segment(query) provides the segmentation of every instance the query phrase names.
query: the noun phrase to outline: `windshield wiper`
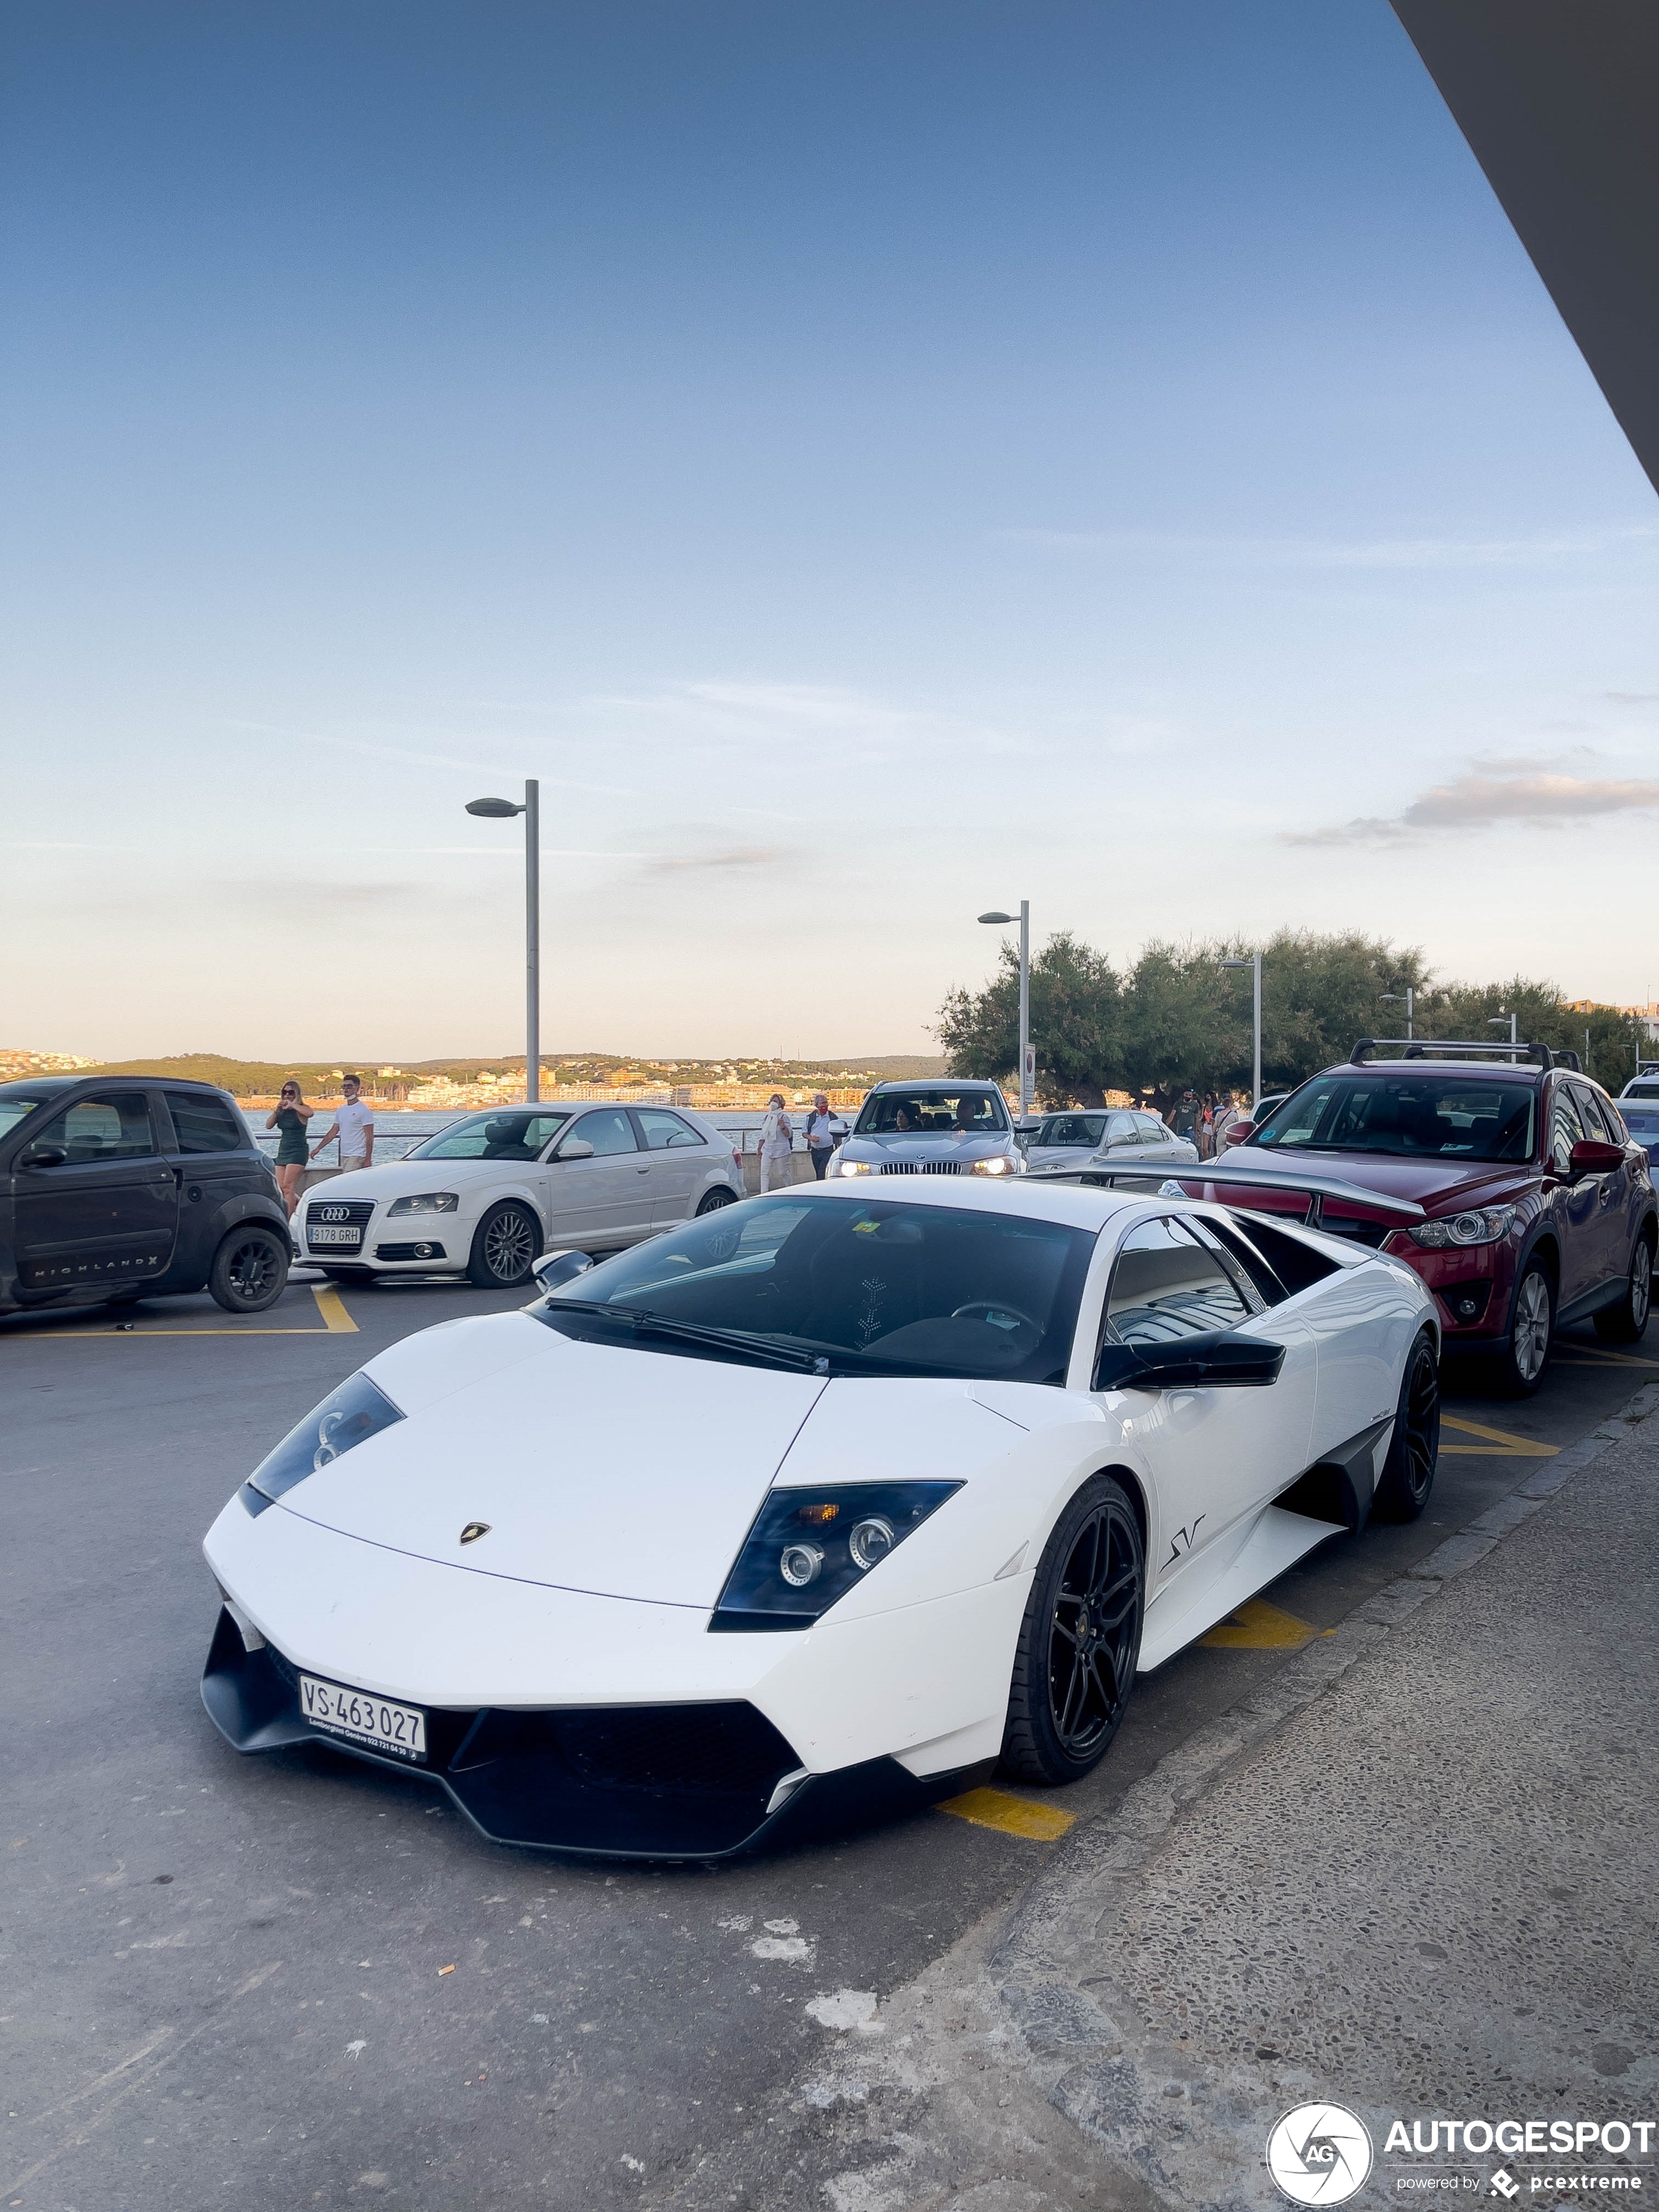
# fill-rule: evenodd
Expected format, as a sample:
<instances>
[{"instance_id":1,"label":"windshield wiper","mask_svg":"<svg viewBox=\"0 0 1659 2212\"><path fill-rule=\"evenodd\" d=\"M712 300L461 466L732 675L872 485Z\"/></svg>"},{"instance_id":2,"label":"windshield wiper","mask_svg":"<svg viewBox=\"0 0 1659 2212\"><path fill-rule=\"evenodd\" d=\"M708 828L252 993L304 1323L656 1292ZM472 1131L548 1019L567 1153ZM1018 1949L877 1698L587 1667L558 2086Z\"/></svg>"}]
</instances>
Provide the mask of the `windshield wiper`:
<instances>
[{"instance_id":1,"label":"windshield wiper","mask_svg":"<svg viewBox=\"0 0 1659 2212\"><path fill-rule=\"evenodd\" d=\"M828 1357L781 1346L757 1334L737 1329L679 1321L649 1310L617 1305L605 1302L554 1297L545 1302L542 1315L551 1324L560 1310L626 1325L634 1335L647 1335L738 1352L799 1372L823 1376L830 1373Z\"/></svg>"}]
</instances>

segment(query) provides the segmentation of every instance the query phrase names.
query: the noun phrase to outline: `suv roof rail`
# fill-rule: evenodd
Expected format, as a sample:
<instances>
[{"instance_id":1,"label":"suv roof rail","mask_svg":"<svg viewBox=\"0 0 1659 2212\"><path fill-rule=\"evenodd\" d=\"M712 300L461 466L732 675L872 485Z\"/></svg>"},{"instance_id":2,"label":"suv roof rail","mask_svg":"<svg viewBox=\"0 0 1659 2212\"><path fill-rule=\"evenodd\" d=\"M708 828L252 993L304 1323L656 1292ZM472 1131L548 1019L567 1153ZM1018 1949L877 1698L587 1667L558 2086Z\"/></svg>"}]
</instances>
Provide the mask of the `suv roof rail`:
<instances>
[{"instance_id":1,"label":"suv roof rail","mask_svg":"<svg viewBox=\"0 0 1659 2212\"><path fill-rule=\"evenodd\" d=\"M1510 1060L1528 1056L1542 1069L1547 1070L1559 1060L1566 1061L1572 1057L1567 1054L1553 1054L1550 1048L1541 1043L1522 1040L1514 1042L1482 1040L1361 1038L1356 1042L1350 1056L1350 1064L1363 1065L1379 1047L1400 1047L1404 1059L1417 1060L1436 1052L1463 1058L1472 1054L1500 1055Z\"/></svg>"}]
</instances>

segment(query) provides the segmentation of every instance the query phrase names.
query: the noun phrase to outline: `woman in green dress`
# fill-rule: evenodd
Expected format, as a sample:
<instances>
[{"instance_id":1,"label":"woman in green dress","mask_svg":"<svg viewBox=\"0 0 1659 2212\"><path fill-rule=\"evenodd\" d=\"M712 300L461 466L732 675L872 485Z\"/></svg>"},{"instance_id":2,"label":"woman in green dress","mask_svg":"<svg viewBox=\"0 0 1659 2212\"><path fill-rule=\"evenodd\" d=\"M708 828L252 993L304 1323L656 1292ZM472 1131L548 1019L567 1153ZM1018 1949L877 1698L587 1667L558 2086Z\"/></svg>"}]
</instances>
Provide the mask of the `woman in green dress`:
<instances>
[{"instance_id":1,"label":"woman in green dress","mask_svg":"<svg viewBox=\"0 0 1659 2212\"><path fill-rule=\"evenodd\" d=\"M279 1132L279 1145L275 1164L276 1180L291 1220L298 1204L307 1155L307 1126L315 1110L303 1102L297 1080L283 1084L276 1109L268 1117L266 1127Z\"/></svg>"}]
</instances>

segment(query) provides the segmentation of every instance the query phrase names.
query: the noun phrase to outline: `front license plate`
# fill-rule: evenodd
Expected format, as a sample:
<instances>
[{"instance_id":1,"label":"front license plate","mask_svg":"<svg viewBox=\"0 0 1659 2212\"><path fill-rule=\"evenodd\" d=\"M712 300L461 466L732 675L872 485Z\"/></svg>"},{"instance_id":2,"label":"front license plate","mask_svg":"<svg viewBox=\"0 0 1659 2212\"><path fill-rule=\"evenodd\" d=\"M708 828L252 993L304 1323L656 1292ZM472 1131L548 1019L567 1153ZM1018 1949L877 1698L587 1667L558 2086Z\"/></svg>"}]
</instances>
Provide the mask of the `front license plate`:
<instances>
[{"instance_id":1,"label":"front license plate","mask_svg":"<svg viewBox=\"0 0 1659 2212\"><path fill-rule=\"evenodd\" d=\"M307 1229L308 1242L313 1247L322 1245L359 1247L363 1240L361 1228L350 1225L313 1225Z\"/></svg>"},{"instance_id":2,"label":"front license plate","mask_svg":"<svg viewBox=\"0 0 1659 2212\"><path fill-rule=\"evenodd\" d=\"M301 1674L299 1680L302 1716L315 1727L343 1735L387 1754L422 1764L427 1760L424 1712Z\"/></svg>"}]
</instances>

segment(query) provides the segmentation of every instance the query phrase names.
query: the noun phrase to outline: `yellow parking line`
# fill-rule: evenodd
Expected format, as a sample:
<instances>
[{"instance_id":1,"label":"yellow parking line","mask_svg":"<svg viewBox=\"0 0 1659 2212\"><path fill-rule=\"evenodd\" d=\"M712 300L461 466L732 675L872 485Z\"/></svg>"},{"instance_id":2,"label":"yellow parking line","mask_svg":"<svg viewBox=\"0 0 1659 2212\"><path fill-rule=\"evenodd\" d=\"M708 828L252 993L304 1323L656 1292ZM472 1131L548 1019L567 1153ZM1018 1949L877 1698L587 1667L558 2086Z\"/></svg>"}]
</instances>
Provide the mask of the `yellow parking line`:
<instances>
[{"instance_id":1,"label":"yellow parking line","mask_svg":"<svg viewBox=\"0 0 1659 2212\"><path fill-rule=\"evenodd\" d=\"M358 1333L357 1325L347 1311L338 1290L331 1285L313 1285L313 1293L319 1310L329 1333Z\"/></svg>"},{"instance_id":2,"label":"yellow parking line","mask_svg":"<svg viewBox=\"0 0 1659 2212\"><path fill-rule=\"evenodd\" d=\"M78 1330L44 1328L0 1331L0 1342L14 1337L73 1342L120 1334L131 1336L135 1340L154 1337L195 1337L338 1333L359 1333L356 1322L351 1318L337 1290L332 1285L313 1285L313 1292L323 1327L267 1327L154 1328L134 1323Z\"/></svg>"},{"instance_id":3,"label":"yellow parking line","mask_svg":"<svg viewBox=\"0 0 1659 2212\"><path fill-rule=\"evenodd\" d=\"M1568 1354L1558 1354L1554 1364L1620 1365L1637 1368L1650 1372L1659 1366L1659 1359L1642 1359L1631 1355L1607 1352L1591 1346L1575 1345Z\"/></svg>"},{"instance_id":4,"label":"yellow parking line","mask_svg":"<svg viewBox=\"0 0 1659 2212\"><path fill-rule=\"evenodd\" d=\"M1075 1823L1077 1815L990 1788L979 1788L940 1802L936 1808L976 1826L990 1828L1030 1840L1053 1841L1064 1835Z\"/></svg>"},{"instance_id":5,"label":"yellow parking line","mask_svg":"<svg viewBox=\"0 0 1659 2212\"><path fill-rule=\"evenodd\" d=\"M1203 1647L1214 1649L1297 1650L1321 1632L1317 1629L1261 1599L1253 1599L1240 1607L1199 1640Z\"/></svg>"},{"instance_id":6,"label":"yellow parking line","mask_svg":"<svg viewBox=\"0 0 1659 2212\"><path fill-rule=\"evenodd\" d=\"M1465 1419L1443 1413L1442 1426L1486 1440L1479 1444L1449 1444L1443 1442L1439 1448L1441 1455L1454 1454L1495 1456L1544 1457L1558 1455L1560 1449Z\"/></svg>"}]
</instances>

